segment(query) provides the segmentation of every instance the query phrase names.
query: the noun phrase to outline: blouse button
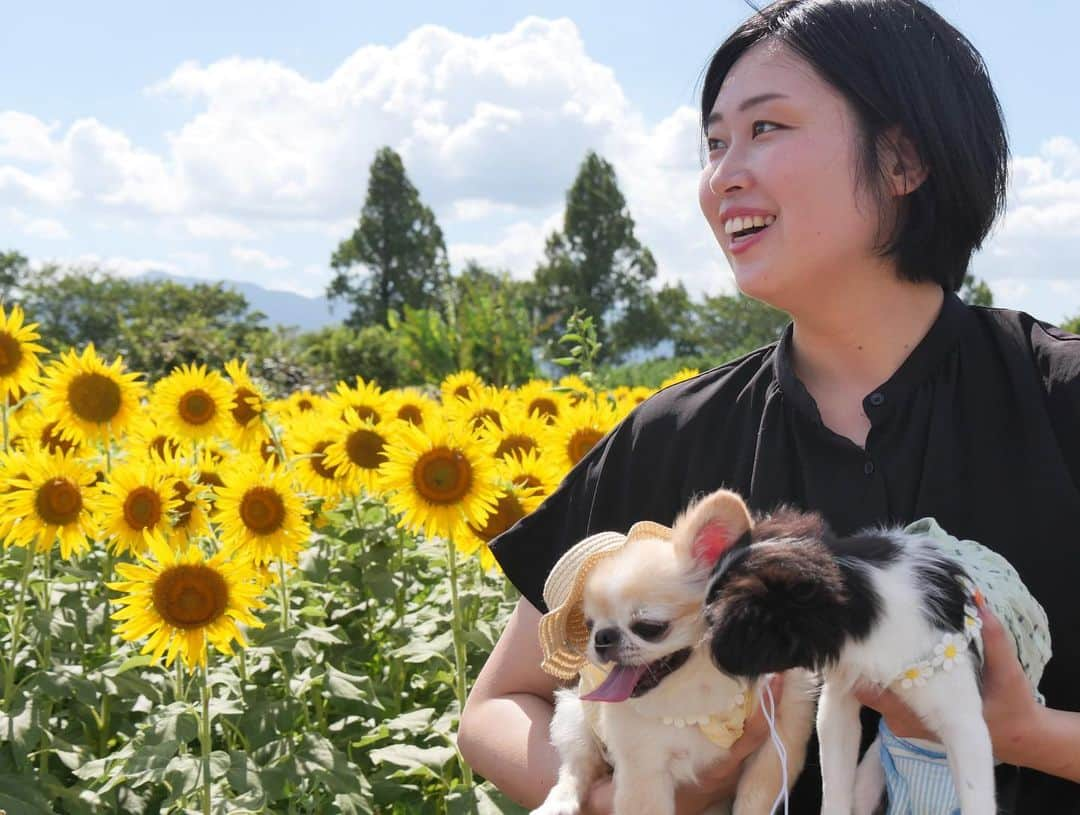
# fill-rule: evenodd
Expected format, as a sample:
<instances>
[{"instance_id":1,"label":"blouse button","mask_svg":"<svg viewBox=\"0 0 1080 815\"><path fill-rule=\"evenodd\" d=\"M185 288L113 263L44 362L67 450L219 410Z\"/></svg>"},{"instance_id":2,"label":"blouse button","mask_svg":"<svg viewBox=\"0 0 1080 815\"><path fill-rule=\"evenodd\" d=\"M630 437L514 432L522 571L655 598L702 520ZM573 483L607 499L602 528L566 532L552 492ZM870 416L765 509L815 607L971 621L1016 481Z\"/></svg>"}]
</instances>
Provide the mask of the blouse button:
<instances>
[{"instance_id":1,"label":"blouse button","mask_svg":"<svg viewBox=\"0 0 1080 815\"><path fill-rule=\"evenodd\" d=\"M870 395L869 400L870 404L875 407L881 406L885 401L885 395L880 392L875 392Z\"/></svg>"},{"instance_id":2,"label":"blouse button","mask_svg":"<svg viewBox=\"0 0 1080 815\"><path fill-rule=\"evenodd\" d=\"M873 474L875 469L873 462L868 460L864 464L864 473L868 476Z\"/></svg>"}]
</instances>

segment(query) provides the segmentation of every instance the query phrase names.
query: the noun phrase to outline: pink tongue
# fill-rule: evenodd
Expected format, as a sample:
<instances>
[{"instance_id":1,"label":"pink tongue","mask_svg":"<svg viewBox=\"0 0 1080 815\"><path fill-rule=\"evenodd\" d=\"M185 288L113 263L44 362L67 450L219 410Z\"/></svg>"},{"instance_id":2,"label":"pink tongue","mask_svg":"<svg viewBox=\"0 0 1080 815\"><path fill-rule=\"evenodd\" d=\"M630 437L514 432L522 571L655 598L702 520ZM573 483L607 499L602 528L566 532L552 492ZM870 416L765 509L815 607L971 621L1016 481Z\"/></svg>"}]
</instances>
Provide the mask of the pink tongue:
<instances>
[{"instance_id":1,"label":"pink tongue","mask_svg":"<svg viewBox=\"0 0 1080 815\"><path fill-rule=\"evenodd\" d=\"M612 702L620 702L630 697L637 683L647 669L647 665L626 666L616 665L608 675L604 682L588 694L580 698L585 701Z\"/></svg>"}]
</instances>

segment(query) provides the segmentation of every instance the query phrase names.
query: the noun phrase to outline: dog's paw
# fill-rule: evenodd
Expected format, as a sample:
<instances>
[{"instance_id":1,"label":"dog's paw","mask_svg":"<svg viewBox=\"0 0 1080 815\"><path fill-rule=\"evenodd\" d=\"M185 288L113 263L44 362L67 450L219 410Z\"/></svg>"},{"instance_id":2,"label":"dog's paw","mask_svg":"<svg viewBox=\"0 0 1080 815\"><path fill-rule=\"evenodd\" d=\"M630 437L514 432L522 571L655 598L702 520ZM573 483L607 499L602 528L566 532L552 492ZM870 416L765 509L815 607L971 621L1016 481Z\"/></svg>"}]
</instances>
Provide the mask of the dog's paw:
<instances>
[{"instance_id":1,"label":"dog's paw","mask_svg":"<svg viewBox=\"0 0 1080 815\"><path fill-rule=\"evenodd\" d=\"M578 815L581 811L581 802L568 790L562 790L558 788L554 788L539 808L533 810L531 815Z\"/></svg>"}]
</instances>

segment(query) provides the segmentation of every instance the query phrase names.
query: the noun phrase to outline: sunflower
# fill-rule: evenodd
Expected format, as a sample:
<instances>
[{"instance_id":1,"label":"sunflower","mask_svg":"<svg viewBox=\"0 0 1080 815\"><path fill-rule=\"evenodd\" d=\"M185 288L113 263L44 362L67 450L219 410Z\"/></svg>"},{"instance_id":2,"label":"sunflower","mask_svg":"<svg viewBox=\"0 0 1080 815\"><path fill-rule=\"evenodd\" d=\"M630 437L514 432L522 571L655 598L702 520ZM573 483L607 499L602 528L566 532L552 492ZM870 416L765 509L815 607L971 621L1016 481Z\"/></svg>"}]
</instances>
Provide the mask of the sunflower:
<instances>
[{"instance_id":1,"label":"sunflower","mask_svg":"<svg viewBox=\"0 0 1080 815\"><path fill-rule=\"evenodd\" d=\"M229 413L232 420L229 424L230 437L239 449L244 450L252 449L266 435L261 416L265 408L263 394L248 374L246 361L242 363L237 360L230 360L224 367L232 385L233 396Z\"/></svg>"},{"instance_id":2,"label":"sunflower","mask_svg":"<svg viewBox=\"0 0 1080 815\"><path fill-rule=\"evenodd\" d=\"M558 388L568 389L564 391L571 405L575 406L588 399L594 395L594 388L579 376L571 374L560 378L558 382Z\"/></svg>"},{"instance_id":3,"label":"sunflower","mask_svg":"<svg viewBox=\"0 0 1080 815\"><path fill-rule=\"evenodd\" d=\"M690 379L699 375L699 369L693 368L682 368L672 375L663 380L660 384L658 389L662 389L682 381Z\"/></svg>"},{"instance_id":4,"label":"sunflower","mask_svg":"<svg viewBox=\"0 0 1080 815\"><path fill-rule=\"evenodd\" d=\"M106 584L112 590L124 593L115 602L122 607L110 616L121 623L115 631L125 640L132 641L151 635L141 650L142 655L150 653L155 663L166 653L166 668L180 655L190 674L199 666L205 667L209 644L227 655L232 655L232 640L244 647L247 643L237 623L258 628L264 625L253 612L266 606L259 598L262 590L249 562L225 550L206 560L197 545L175 550L159 534L146 532L146 547L154 557L139 556L139 564L118 563L115 570L124 580Z\"/></svg>"},{"instance_id":5,"label":"sunflower","mask_svg":"<svg viewBox=\"0 0 1080 815\"><path fill-rule=\"evenodd\" d=\"M392 491L387 500L394 512L404 513L400 524L430 536L453 537L467 530L467 524L482 524L495 507L498 489L494 482L495 468L488 449L461 429L456 431L439 421L433 426L422 429L403 424L386 452L388 460L382 467L384 490Z\"/></svg>"},{"instance_id":6,"label":"sunflower","mask_svg":"<svg viewBox=\"0 0 1080 815\"><path fill-rule=\"evenodd\" d=\"M326 412L344 420L349 413L354 413L362 419L370 419L376 422L382 421L387 414L387 395L373 382L366 382L359 376L356 376L356 387L350 387L344 382L339 382L335 391L326 397Z\"/></svg>"},{"instance_id":7,"label":"sunflower","mask_svg":"<svg viewBox=\"0 0 1080 815\"><path fill-rule=\"evenodd\" d=\"M201 440L223 434L231 420L229 412L233 401L233 395L228 384L217 371L208 371L205 365L181 365L156 384L151 399L152 413L160 428L169 435L188 439Z\"/></svg>"},{"instance_id":8,"label":"sunflower","mask_svg":"<svg viewBox=\"0 0 1080 815\"><path fill-rule=\"evenodd\" d=\"M532 511L542 502L543 498L538 489L522 487L512 482L504 482L497 499L494 511L480 524L467 524L468 535L463 536L458 547L467 555L471 555Z\"/></svg>"},{"instance_id":9,"label":"sunflower","mask_svg":"<svg viewBox=\"0 0 1080 815\"><path fill-rule=\"evenodd\" d=\"M618 422L617 410L606 400L586 400L565 412L556 423L548 428L544 441L545 455L551 454L553 463L565 470L572 468Z\"/></svg>"},{"instance_id":10,"label":"sunflower","mask_svg":"<svg viewBox=\"0 0 1080 815\"><path fill-rule=\"evenodd\" d=\"M533 451L540 453L542 449L542 442L548 425L538 414L526 415L519 410L510 410L504 412L501 426L491 421L487 421L478 435L491 445L495 459L505 459Z\"/></svg>"},{"instance_id":11,"label":"sunflower","mask_svg":"<svg viewBox=\"0 0 1080 815\"><path fill-rule=\"evenodd\" d=\"M516 390L513 400L522 405L526 415L537 415L549 424L554 422L566 405L568 398L564 393L553 390L554 386L550 380L531 380Z\"/></svg>"},{"instance_id":12,"label":"sunflower","mask_svg":"<svg viewBox=\"0 0 1080 815\"><path fill-rule=\"evenodd\" d=\"M401 388L388 393L387 404L389 418L401 420L422 427L427 421L431 421L439 409L438 403L414 388Z\"/></svg>"},{"instance_id":13,"label":"sunflower","mask_svg":"<svg viewBox=\"0 0 1080 815\"><path fill-rule=\"evenodd\" d=\"M334 430L343 424L323 413L308 414L293 422L285 442L299 487L305 492L328 499L337 498L344 494L348 487L342 472L328 462L327 450L346 432ZM358 419L357 414L351 414L352 418Z\"/></svg>"},{"instance_id":14,"label":"sunflower","mask_svg":"<svg viewBox=\"0 0 1080 815\"><path fill-rule=\"evenodd\" d=\"M42 412L58 419L60 431L64 437L80 443L89 440L121 436L139 412L141 399L145 392L145 385L138 381L140 373L125 373L122 357L118 357L108 367L96 354L93 343L89 343L80 356L71 348L45 370L41 384L44 403Z\"/></svg>"},{"instance_id":15,"label":"sunflower","mask_svg":"<svg viewBox=\"0 0 1080 815\"><path fill-rule=\"evenodd\" d=\"M144 413L133 423L129 432L124 440L124 450L134 458L148 457L158 461L165 461L182 453L187 446L183 439L170 435L160 428L151 416Z\"/></svg>"},{"instance_id":16,"label":"sunflower","mask_svg":"<svg viewBox=\"0 0 1080 815\"><path fill-rule=\"evenodd\" d=\"M41 338L36 330L38 326L34 323L24 325L24 312L20 306L14 305L9 314L0 305L0 397L6 397L9 403L15 403L32 385L40 367L37 355L47 353L47 349L33 341Z\"/></svg>"},{"instance_id":17,"label":"sunflower","mask_svg":"<svg viewBox=\"0 0 1080 815\"><path fill-rule=\"evenodd\" d=\"M96 508L103 535L111 541L111 548L116 555L125 552L141 554L145 547L144 530L167 533L172 526L169 514L178 508L179 504L164 478L148 460L129 462L112 469L106 481L98 486Z\"/></svg>"},{"instance_id":18,"label":"sunflower","mask_svg":"<svg viewBox=\"0 0 1080 815\"><path fill-rule=\"evenodd\" d=\"M519 454L514 454L498 462L499 473L504 479L522 487L535 489L543 496L550 495L559 485L564 473L546 457L537 451L529 451Z\"/></svg>"},{"instance_id":19,"label":"sunflower","mask_svg":"<svg viewBox=\"0 0 1080 815\"><path fill-rule=\"evenodd\" d=\"M20 419L19 426L20 444L24 447L31 449L42 449L50 453L58 453L66 455L72 452L80 452L81 444L66 437L62 434L58 420L41 413L34 415L28 415Z\"/></svg>"},{"instance_id":20,"label":"sunflower","mask_svg":"<svg viewBox=\"0 0 1080 815\"><path fill-rule=\"evenodd\" d=\"M77 459L33 449L22 456L22 466L12 467L20 471L8 481L10 490L0 496L0 511L11 526L6 535L6 543L29 547L36 537L36 550L46 552L59 537L62 557L66 558L89 549L89 539L98 533L88 500L96 474Z\"/></svg>"},{"instance_id":21,"label":"sunflower","mask_svg":"<svg viewBox=\"0 0 1080 815\"><path fill-rule=\"evenodd\" d=\"M355 493L362 488L370 494L377 494L379 487L378 469L387 459L385 449L392 439L388 422L376 423L370 420L361 420L357 415L353 414L327 429L336 439L325 448L322 464L344 482L348 492Z\"/></svg>"},{"instance_id":22,"label":"sunflower","mask_svg":"<svg viewBox=\"0 0 1080 815\"><path fill-rule=\"evenodd\" d=\"M211 491L209 487L200 482L198 467L176 457L167 457L158 466L166 488L172 499L176 501L176 506L172 514L168 534L170 542L173 546L179 547L187 544L192 537L209 534L209 519L210 511L209 498Z\"/></svg>"},{"instance_id":23,"label":"sunflower","mask_svg":"<svg viewBox=\"0 0 1080 815\"><path fill-rule=\"evenodd\" d=\"M502 427L503 417L507 409L505 394L495 387L485 386L471 391L468 397L456 397L443 403L444 414L450 422L464 425L471 434L481 430L487 422L493 423L498 427Z\"/></svg>"},{"instance_id":24,"label":"sunflower","mask_svg":"<svg viewBox=\"0 0 1080 815\"><path fill-rule=\"evenodd\" d=\"M287 398L271 401L270 406L270 412L275 415L287 420L294 418L305 413L319 410L324 406L325 400L321 395L315 393L309 389L304 388L293 392Z\"/></svg>"},{"instance_id":25,"label":"sunflower","mask_svg":"<svg viewBox=\"0 0 1080 815\"><path fill-rule=\"evenodd\" d=\"M280 559L293 564L312 533L305 520L303 503L293 488L288 473L249 459L243 459L227 472L227 486L216 489L217 520L220 524L225 545L242 550L256 565Z\"/></svg>"},{"instance_id":26,"label":"sunflower","mask_svg":"<svg viewBox=\"0 0 1080 815\"><path fill-rule=\"evenodd\" d=\"M484 388L485 384L482 378L472 370L465 369L449 375L439 384L442 402L446 404L452 402L457 398L465 399Z\"/></svg>"}]
</instances>

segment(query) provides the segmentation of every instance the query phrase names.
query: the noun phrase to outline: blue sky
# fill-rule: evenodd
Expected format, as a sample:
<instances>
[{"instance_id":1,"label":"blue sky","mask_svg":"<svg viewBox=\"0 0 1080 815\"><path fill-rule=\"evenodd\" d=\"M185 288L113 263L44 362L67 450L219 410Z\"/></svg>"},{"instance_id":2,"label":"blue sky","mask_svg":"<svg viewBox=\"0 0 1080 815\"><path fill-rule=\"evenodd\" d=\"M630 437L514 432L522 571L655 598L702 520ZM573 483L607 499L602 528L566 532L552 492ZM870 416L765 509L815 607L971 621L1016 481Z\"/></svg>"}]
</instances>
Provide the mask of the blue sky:
<instances>
[{"instance_id":1,"label":"blue sky","mask_svg":"<svg viewBox=\"0 0 1080 815\"><path fill-rule=\"evenodd\" d=\"M201 277L246 280L313 294L326 285L330 252L351 229L366 190L366 169L377 146L390 144L403 153L410 175L440 219L456 267L469 256L526 277L540 256L545 235L560 224L563 196L586 149L597 149L614 163L643 241L655 250L664 280L681 279L693 292L730 290L732 276L696 209L697 141L692 117L700 74L712 50L749 11L743 2L656 2L280 3L40 3L7 10L0 38L0 249L15 248L34 259L98 265L126 275L153 268ZM1080 94L1072 84L1080 6L1062 1L941 0L933 5L964 32L984 54L1006 115L1015 161L1009 213L973 266L991 284L999 305L1025 309L1050 321L1080 313Z\"/></svg>"}]
</instances>

